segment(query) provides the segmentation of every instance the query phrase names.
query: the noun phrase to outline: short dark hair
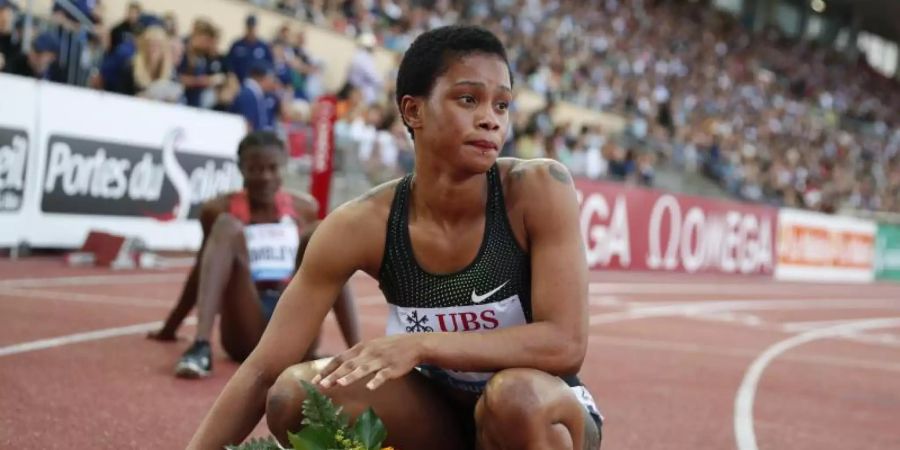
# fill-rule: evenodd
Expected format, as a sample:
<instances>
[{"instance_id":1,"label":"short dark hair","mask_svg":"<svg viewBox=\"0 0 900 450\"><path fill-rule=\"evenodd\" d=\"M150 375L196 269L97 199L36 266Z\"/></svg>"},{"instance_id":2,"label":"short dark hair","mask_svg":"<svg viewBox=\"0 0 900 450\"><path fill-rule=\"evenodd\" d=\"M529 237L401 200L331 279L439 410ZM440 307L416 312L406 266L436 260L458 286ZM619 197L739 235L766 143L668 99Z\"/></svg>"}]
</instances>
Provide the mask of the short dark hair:
<instances>
[{"instance_id":1,"label":"short dark hair","mask_svg":"<svg viewBox=\"0 0 900 450\"><path fill-rule=\"evenodd\" d=\"M420 35L405 52L398 71L396 85L396 102L399 109L401 105L401 100L405 95L416 96L428 96L433 88L436 80L440 76L448 69L451 58L458 58L475 53L480 53L497 56L503 60L509 70L509 64L505 48L499 39L491 32L481 27L464 25L452 25L437 28ZM412 134L411 128L407 126L408 131ZM512 83L512 74L510 70L510 79Z\"/></svg>"},{"instance_id":2,"label":"short dark hair","mask_svg":"<svg viewBox=\"0 0 900 450\"><path fill-rule=\"evenodd\" d=\"M284 143L274 132L268 131L255 131L248 134L240 141L237 152L239 161L249 150L258 149L273 147L283 151L285 148Z\"/></svg>"}]
</instances>

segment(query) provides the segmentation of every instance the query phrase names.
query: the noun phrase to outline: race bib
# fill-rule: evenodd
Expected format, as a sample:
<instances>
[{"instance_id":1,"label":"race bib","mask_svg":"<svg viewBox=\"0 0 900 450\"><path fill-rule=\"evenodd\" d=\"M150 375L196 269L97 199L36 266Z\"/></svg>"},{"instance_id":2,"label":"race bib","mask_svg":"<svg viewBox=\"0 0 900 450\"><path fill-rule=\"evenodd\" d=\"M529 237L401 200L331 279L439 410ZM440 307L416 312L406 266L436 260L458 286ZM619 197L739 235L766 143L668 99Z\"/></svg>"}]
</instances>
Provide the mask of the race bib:
<instances>
[{"instance_id":1,"label":"race bib","mask_svg":"<svg viewBox=\"0 0 900 450\"><path fill-rule=\"evenodd\" d=\"M499 302L453 307L431 308L399 307L391 304L386 329L386 335L428 332L466 332L488 330L527 324L520 298L515 295ZM418 369L425 375L458 389L473 392L481 392L494 372L466 372L443 369L435 366L422 365Z\"/></svg>"},{"instance_id":2,"label":"race bib","mask_svg":"<svg viewBox=\"0 0 900 450\"><path fill-rule=\"evenodd\" d=\"M292 219L285 217L280 223L264 224L254 224L245 226L244 231L249 254L251 276L254 281L283 281L288 279L294 274L299 241L298 228Z\"/></svg>"}]
</instances>

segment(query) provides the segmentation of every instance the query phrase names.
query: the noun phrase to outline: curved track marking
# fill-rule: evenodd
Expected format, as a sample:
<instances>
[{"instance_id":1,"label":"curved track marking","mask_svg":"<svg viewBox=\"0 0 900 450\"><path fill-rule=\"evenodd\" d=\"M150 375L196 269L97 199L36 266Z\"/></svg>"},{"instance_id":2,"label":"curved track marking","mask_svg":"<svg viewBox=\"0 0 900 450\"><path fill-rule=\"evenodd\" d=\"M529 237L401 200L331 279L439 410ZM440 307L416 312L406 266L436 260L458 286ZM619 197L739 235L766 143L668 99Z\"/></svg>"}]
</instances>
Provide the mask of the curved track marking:
<instances>
[{"instance_id":1,"label":"curved track marking","mask_svg":"<svg viewBox=\"0 0 900 450\"><path fill-rule=\"evenodd\" d=\"M122 327L110 328L33 341L1 347L0 348L0 357L39 350L53 348L72 344L105 339L115 337L148 332L162 326L162 321L150 322ZM189 317L184 323L190 325L196 324L196 319L193 317Z\"/></svg>"},{"instance_id":2,"label":"curved track marking","mask_svg":"<svg viewBox=\"0 0 900 450\"><path fill-rule=\"evenodd\" d=\"M590 326L639 319L673 316L705 314L719 312L774 310L839 309L895 308L900 312L900 301L893 299L848 299L800 300L773 300L765 299L693 302L661 305L657 306L634 306L632 310L618 312L590 315Z\"/></svg>"},{"instance_id":3,"label":"curved track marking","mask_svg":"<svg viewBox=\"0 0 900 450\"><path fill-rule=\"evenodd\" d=\"M0 299L8 299L19 300L25 298L31 299L52 300L70 302L90 303L140 307L147 308L171 308L171 300L161 299L154 300L141 297L129 297L87 293L49 291L31 288L26 289L20 288L6 288L0 287Z\"/></svg>"},{"instance_id":4,"label":"curved track marking","mask_svg":"<svg viewBox=\"0 0 900 450\"><path fill-rule=\"evenodd\" d=\"M187 277L186 273L170 273L146 273L114 275L94 275L38 278L21 278L0 280L0 288L15 288L73 286L116 285L150 284L174 282L183 282Z\"/></svg>"},{"instance_id":5,"label":"curved track marking","mask_svg":"<svg viewBox=\"0 0 900 450\"><path fill-rule=\"evenodd\" d=\"M793 348L809 342L825 338L839 336L845 333L880 328L900 326L900 317L865 320L809 331L781 341L769 347L755 359L746 372L736 395L734 415L734 430L738 450L758 450L754 429L753 416L754 399L759 381L766 367L781 354Z\"/></svg>"}]
</instances>

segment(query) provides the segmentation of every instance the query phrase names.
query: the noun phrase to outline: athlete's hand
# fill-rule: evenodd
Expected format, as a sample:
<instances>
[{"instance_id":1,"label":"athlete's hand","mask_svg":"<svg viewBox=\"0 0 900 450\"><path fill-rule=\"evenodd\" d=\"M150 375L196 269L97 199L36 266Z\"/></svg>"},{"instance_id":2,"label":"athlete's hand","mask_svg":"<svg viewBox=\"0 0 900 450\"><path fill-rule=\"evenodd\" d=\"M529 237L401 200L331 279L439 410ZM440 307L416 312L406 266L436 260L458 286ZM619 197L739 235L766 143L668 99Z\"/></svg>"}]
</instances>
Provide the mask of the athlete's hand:
<instances>
[{"instance_id":1,"label":"athlete's hand","mask_svg":"<svg viewBox=\"0 0 900 450\"><path fill-rule=\"evenodd\" d=\"M389 380L401 377L408 373L421 362L424 334L406 334L378 338L357 344L350 349L333 358L329 363L312 381L327 389L335 383L342 386L347 386L374 373L375 375L366 385L367 389L374 390Z\"/></svg>"},{"instance_id":2,"label":"athlete's hand","mask_svg":"<svg viewBox=\"0 0 900 450\"><path fill-rule=\"evenodd\" d=\"M174 342L178 340L178 338L175 333L164 329L148 332L147 337L148 339L155 340L163 342Z\"/></svg>"}]
</instances>

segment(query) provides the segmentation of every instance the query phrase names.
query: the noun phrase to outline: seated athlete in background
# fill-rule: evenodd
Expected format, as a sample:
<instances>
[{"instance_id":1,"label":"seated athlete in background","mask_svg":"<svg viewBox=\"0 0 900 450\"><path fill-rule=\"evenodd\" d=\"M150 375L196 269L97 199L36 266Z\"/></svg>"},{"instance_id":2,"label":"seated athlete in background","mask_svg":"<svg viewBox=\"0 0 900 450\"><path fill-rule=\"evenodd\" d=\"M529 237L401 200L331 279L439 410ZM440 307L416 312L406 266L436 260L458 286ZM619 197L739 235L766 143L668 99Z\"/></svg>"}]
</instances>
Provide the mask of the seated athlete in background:
<instances>
[{"instance_id":1,"label":"seated athlete in background","mask_svg":"<svg viewBox=\"0 0 900 450\"><path fill-rule=\"evenodd\" d=\"M215 198L203 204L200 217L204 237L199 253L177 304L168 317L162 329L150 334L151 338L163 341L174 341L177 329L194 306L198 304L198 322L195 340L176 365L176 375L191 378L207 376L212 368L210 337L216 317L220 315L220 333L224 349L235 361L243 361L257 344L285 287L299 266L309 238L317 224L317 203L311 196L289 193L281 189L281 172L285 159L284 145L272 132L252 132L239 143L238 161L244 182L244 190ZM359 342L358 326L349 290L345 287L335 294L334 309L344 338L349 348ZM307 350L305 359L313 359L317 347L314 343ZM320 329L321 321L311 326L314 334Z\"/></svg>"},{"instance_id":2,"label":"seated athlete in background","mask_svg":"<svg viewBox=\"0 0 900 450\"><path fill-rule=\"evenodd\" d=\"M497 159L509 126L508 108L513 97L509 67L504 47L494 35L480 27L441 27L420 35L405 54L397 75L397 105L415 140L415 173L384 185L334 211L318 228L296 277L288 287L261 342L228 383L189 444L190 449L218 449L247 437L265 411L270 429L284 443L287 429L296 430L301 422L300 403L304 396L297 379L312 380L354 417L371 405L388 428L387 444L400 449L598 449L602 416L578 377L588 343L587 270L574 185L563 165L549 160ZM298 364L315 338L314 327L323 319L344 283L359 269L377 279L389 305L387 336L366 341L331 359Z\"/></svg>"}]
</instances>

